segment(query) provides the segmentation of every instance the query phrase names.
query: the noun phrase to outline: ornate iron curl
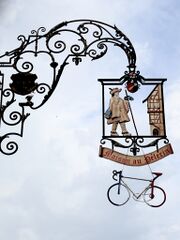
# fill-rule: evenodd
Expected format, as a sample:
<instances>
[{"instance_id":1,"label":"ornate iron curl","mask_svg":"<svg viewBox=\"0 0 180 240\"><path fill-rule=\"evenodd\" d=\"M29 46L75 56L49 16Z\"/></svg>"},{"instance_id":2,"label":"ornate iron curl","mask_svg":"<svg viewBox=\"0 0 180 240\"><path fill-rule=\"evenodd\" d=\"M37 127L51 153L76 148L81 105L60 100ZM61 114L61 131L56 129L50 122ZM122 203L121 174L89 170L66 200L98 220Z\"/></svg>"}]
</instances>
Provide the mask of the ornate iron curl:
<instances>
[{"instance_id":1,"label":"ornate iron curl","mask_svg":"<svg viewBox=\"0 0 180 240\"><path fill-rule=\"evenodd\" d=\"M141 149L152 147L156 147L156 148L158 152L160 142L162 141L164 144L168 144L169 143L169 139L165 136L163 137L159 137L153 140L149 140L149 142L145 144L143 144L145 140L145 139L149 139L143 136L130 136L126 137L122 137L118 139L122 139L126 142L124 143L120 142L122 141L117 141L111 138L107 137L108 138L103 138L100 140L100 144L105 145L107 140L109 142L111 143L112 152L116 146L116 148L130 149L130 153L131 151L133 155L136 156L138 152L140 152Z\"/></svg>"},{"instance_id":2,"label":"ornate iron curl","mask_svg":"<svg viewBox=\"0 0 180 240\"><path fill-rule=\"evenodd\" d=\"M26 37L22 35L17 36L20 43L19 47L10 51L6 51L0 58L0 69L7 67L17 76L21 76L23 80L22 84L17 78L13 84L13 88L7 88L7 78L4 79L4 74L0 71L0 92L1 96L0 101L0 123L1 129L3 124L10 126L20 125L20 133L10 133L0 137L0 151L5 154L9 155L15 153L19 147L17 145L13 140L8 143L6 148L9 152L4 151L1 146L5 139L11 135L23 136L24 121L30 114L25 112L29 108L34 110L39 108L48 101L55 89L60 79L64 69L71 61L77 65L82 62L83 57L90 57L93 61L102 57L108 52L108 44L118 47L123 50L127 57L129 71L135 72L136 65L136 56L134 48L129 39L116 27L99 21L91 20L82 19L78 20L75 20L63 22L57 25L47 32L45 28L41 27L37 30L32 30L30 35ZM52 74L52 79L48 82L43 82L35 72L35 64L32 60L41 56L43 54L49 56L49 60L50 70ZM18 101L22 111L21 113L15 110L10 113L9 117L13 124L5 120L5 113L8 109L9 106L13 106ZM35 104L33 96L39 94L42 99L40 103ZM37 76L37 80L35 84L32 76ZM29 91L27 86L31 87ZM59 56L62 56L61 60ZM15 88L21 88L19 90Z\"/></svg>"},{"instance_id":3,"label":"ornate iron curl","mask_svg":"<svg viewBox=\"0 0 180 240\"><path fill-rule=\"evenodd\" d=\"M17 152L19 147L18 148L18 144L15 141L11 140L9 140L9 139L12 135L17 136L23 137L19 134L15 133L10 133L8 134L7 134L0 138L0 150L3 154L7 155L11 155L16 153ZM9 141L7 141L4 145L4 141L8 139Z\"/></svg>"}]
</instances>

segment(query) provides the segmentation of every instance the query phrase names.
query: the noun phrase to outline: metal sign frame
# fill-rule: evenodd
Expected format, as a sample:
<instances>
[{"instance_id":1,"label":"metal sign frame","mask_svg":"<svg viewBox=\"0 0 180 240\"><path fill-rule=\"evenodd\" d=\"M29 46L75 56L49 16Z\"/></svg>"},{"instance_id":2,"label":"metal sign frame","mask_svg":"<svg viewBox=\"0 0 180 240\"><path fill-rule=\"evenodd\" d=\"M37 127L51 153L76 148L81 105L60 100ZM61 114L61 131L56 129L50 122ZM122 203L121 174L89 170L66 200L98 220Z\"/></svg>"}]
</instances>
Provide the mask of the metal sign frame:
<instances>
[{"instance_id":1,"label":"metal sign frame","mask_svg":"<svg viewBox=\"0 0 180 240\"><path fill-rule=\"evenodd\" d=\"M158 146L160 141L163 141L164 145L169 143L166 133L165 115L164 102L163 86L164 82L168 79L162 78L163 79L153 78L145 78L140 75L138 77L138 83L143 86L150 85L155 85L155 89L159 84L161 91L161 95L162 113L158 113L162 115L163 134L149 135L140 135L139 136L138 131L136 135L125 136L121 135L117 136L110 136L112 135L106 133L105 128L106 123L105 122L106 118L105 120L104 114L106 109L105 106L105 88L108 87L112 86L119 87L126 83L127 78L129 74L127 72L124 76L119 79L98 79L102 86L102 135L101 144L103 145L107 142L105 141L110 141L112 145L112 150L116 147L121 148L129 148L135 157L140 151L141 148L156 147L157 151L158 150ZM125 140L123 142L123 144L121 140ZM145 100L142 102L145 102L146 98ZM146 138L146 142L145 144L145 140ZM147 140L149 141L147 144Z\"/></svg>"}]
</instances>

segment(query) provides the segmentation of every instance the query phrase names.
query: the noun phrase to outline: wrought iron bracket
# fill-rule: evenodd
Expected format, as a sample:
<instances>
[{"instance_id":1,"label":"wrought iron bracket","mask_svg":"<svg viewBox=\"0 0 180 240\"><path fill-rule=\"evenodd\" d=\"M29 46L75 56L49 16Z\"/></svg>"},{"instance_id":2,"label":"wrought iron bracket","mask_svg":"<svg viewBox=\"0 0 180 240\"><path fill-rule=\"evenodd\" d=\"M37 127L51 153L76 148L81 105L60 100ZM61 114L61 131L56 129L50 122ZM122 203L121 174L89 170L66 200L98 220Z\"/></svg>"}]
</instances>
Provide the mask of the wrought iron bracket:
<instances>
[{"instance_id":1,"label":"wrought iron bracket","mask_svg":"<svg viewBox=\"0 0 180 240\"><path fill-rule=\"evenodd\" d=\"M45 28L41 27L37 30L32 30L29 36L20 35L17 39L20 41L19 47L6 52L0 56L0 150L3 154L10 155L14 154L18 149L18 144L12 138L18 136L23 137L24 123L25 121L30 114L30 110L36 110L46 103L54 91L61 77L65 67L72 61L76 65L82 62L83 57L88 57L94 60L101 58L107 53L109 45L110 44L123 50L127 57L128 65L128 72L135 72L136 65L136 56L134 48L132 44L125 34L120 31L116 26L112 26L103 22L92 20L81 19L79 20L65 21L55 26L47 32ZM52 76L51 80L47 79L45 82L37 72L37 59L42 56L48 56L49 60L50 71ZM14 132L14 125L20 130L18 132ZM41 101L36 101L38 95ZM10 78L12 82L8 82Z\"/></svg>"}]
</instances>

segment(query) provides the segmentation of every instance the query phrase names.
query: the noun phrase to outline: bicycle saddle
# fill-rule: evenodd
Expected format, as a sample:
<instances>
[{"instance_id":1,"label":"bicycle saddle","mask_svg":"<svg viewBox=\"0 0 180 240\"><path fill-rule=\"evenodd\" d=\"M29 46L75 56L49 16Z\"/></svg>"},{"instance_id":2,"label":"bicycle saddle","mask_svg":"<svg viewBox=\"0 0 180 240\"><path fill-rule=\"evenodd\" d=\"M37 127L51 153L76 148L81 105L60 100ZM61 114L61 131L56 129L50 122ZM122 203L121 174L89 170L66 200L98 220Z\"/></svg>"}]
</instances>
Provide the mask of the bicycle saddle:
<instances>
[{"instance_id":1,"label":"bicycle saddle","mask_svg":"<svg viewBox=\"0 0 180 240\"><path fill-rule=\"evenodd\" d=\"M161 176L163 174L160 172L152 172L153 174L157 176Z\"/></svg>"}]
</instances>

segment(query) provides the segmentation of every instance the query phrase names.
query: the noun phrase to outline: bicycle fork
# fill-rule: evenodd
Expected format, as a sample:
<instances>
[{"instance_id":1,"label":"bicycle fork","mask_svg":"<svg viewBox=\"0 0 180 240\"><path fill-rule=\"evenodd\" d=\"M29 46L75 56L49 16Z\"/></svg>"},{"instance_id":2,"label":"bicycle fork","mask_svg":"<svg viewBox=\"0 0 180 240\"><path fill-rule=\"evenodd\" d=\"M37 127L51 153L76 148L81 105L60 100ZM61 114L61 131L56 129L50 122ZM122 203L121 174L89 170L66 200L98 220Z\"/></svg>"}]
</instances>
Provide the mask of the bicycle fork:
<instances>
[{"instance_id":1,"label":"bicycle fork","mask_svg":"<svg viewBox=\"0 0 180 240\"><path fill-rule=\"evenodd\" d=\"M151 186L151 192L149 197L152 199L155 197L154 192L154 180L153 180L150 186Z\"/></svg>"},{"instance_id":2,"label":"bicycle fork","mask_svg":"<svg viewBox=\"0 0 180 240\"><path fill-rule=\"evenodd\" d=\"M122 175L122 171L119 172L119 177L118 190L118 194L120 194L121 184Z\"/></svg>"}]
</instances>

